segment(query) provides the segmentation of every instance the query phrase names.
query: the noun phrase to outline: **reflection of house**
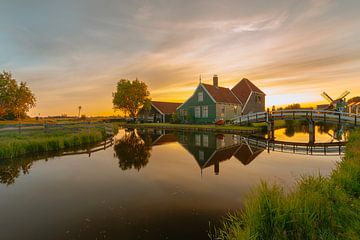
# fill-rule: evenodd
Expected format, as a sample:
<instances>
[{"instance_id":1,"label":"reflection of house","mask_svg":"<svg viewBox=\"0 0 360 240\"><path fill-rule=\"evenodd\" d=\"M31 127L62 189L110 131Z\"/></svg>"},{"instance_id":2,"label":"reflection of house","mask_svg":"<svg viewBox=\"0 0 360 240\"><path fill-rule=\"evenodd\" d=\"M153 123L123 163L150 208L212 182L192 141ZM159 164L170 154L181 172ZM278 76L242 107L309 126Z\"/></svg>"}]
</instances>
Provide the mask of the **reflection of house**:
<instances>
[{"instance_id":1,"label":"reflection of house","mask_svg":"<svg viewBox=\"0 0 360 240\"><path fill-rule=\"evenodd\" d=\"M251 147L241 142L240 141L240 136L236 135L225 134L203 133L182 133L178 135L178 139L182 146L189 151L189 153L193 155L198 164L201 169L204 169L213 165L215 174L219 174L219 163L223 161L229 160L233 155L238 159L245 165L249 163L257 157L263 150Z\"/></svg>"},{"instance_id":2,"label":"reflection of house","mask_svg":"<svg viewBox=\"0 0 360 240\"><path fill-rule=\"evenodd\" d=\"M247 165L251 162L260 154L264 151L264 149L247 145L248 144L242 144L237 150L237 151L234 155L237 159L245 165Z\"/></svg>"},{"instance_id":3,"label":"reflection of house","mask_svg":"<svg viewBox=\"0 0 360 240\"><path fill-rule=\"evenodd\" d=\"M264 111L265 107L265 94L251 82L247 79L243 79L231 89L218 86L218 79L217 75L214 75L213 80L213 85L200 83L191 97L177 109L181 120L194 123L212 123L220 119L229 120L239 115L254 112Z\"/></svg>"},{"instance_id":4,"label":"reflection of house","mask_svg":"<svg viewBox=\"0 0 360 240\"><path fill-rule=\"evenodd\" d=\"M151 101L151 106L150 110L148 110L142 109L139 113L139 119L140 121L149 122L170 122L173 114L176 113L176 109L181 105L181 103L163 102L155 101Z\"/></svg>"},{"instance_id":5,"label":"reflection of house","mask_svg":"<svg viewBox=\"0 0 360 240\"><path fill-rule=\"evenodd\" d=\"M138 130L138 133L141 138L148 144L154 146L161 145L165 145L165 144L177 142L177 139L176 135L169 133L166 132L168 131L156 129L140 129L142 130Z\"/></svg>"}]
</instances>

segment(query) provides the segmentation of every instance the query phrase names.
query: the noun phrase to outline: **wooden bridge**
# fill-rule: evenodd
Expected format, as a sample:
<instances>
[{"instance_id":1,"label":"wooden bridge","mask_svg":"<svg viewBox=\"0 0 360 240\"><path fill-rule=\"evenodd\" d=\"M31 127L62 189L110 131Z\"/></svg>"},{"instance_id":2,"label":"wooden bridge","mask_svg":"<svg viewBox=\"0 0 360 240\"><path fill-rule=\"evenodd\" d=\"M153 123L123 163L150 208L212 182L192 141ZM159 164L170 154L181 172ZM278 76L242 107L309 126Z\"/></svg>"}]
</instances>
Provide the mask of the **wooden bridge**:
<instances>
[{"instance_id":1,"label":"wooden bridge","mask_svg":"<svg viewBox=\"0 0 360 240\"><path fill-rule=\"evenodd\" d=\"M314 143L308 142L310 143L300 142L291 142L272 140L262 138L250 137L241 137L241 141L247 144L251 147L259 148L263 148L265 150L270 151L283 152L295 154L312 155L320 155L324 156L333 155L340 155L344 154L346 142L340 142L318 143Z\"/></svg>"},{"instance_id":2,"label":"wooden bridge","mask_svg":"<svg viewBox=\"0 0 360 240\"><path fill-rule=\"evenodd\" d=\"M359 125L360 115L356 114L341 112L332 111L326 110L316 110L296 109L291 110L280 110L269 112L262 112L252 113L234 118L232 121L235 124L243 125L251 123L272 122L278 120L308 120L312 122L337 123L340 124L346 124L350 125L355 126Z\"/></svg>"}]
</instances>

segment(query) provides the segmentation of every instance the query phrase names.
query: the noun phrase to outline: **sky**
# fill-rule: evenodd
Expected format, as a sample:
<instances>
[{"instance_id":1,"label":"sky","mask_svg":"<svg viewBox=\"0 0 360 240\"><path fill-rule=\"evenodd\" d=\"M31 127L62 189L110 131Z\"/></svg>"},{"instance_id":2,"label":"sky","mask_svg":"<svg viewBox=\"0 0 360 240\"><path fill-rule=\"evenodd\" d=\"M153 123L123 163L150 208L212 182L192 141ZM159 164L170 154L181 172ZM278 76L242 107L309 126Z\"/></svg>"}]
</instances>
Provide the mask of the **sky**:
<instances>
[{"instance_id":1,"label":"sky","mask_svg":"<svg viewBox=\"0 0 360 240\"><path fill-rule=\"evenodd\" d=\"M219 75L219 85L230 88L243 78L248 78L267 94L266 106L281 106L293 103L315 104L327 102L319 95L324 91L335 98L345 90L351 90L350 97L360 95L360 0L237 0L231 1L223 0L133 1L115 0L0 0L0 70L10 71L18 81L26 81L37 97L37 106L29 112L33 116L41 116L65 114L76 115L80 104L86 115L113 115L112 97L117 81L123 78L132 80L137 78L148 84L152 100L180 102L190 97L198 84L200 74L204 83L211 83L213 74Z\"/></svg>"}]
</instances>

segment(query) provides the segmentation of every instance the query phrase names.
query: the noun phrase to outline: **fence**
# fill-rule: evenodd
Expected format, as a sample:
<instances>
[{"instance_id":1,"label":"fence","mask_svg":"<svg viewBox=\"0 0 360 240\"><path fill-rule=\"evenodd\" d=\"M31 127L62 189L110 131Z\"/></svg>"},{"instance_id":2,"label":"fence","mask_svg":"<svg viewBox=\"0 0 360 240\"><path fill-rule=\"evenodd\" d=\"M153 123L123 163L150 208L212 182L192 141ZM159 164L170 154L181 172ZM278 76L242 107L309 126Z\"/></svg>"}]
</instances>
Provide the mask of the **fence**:
<instances>
[{"instance_id":1,"label":"fence","mask_svg":"<svg viewBox=\"0 0 360 240\"><path fill-rule=\"evenodd\" d=\"M20 122L16 124L12 124L0 125L0 135L10 133L25 134L31 132L36 132L51 133L59 131L64 132L71 132L76 133L74 132L90 131L95 129L98 130L104 130L107 136L113 135L113 126L111 123L99 122L92 122L90 121L78 122L50 123L45 121L41 123L22 123Z\"/></svg>"}]
</instances>

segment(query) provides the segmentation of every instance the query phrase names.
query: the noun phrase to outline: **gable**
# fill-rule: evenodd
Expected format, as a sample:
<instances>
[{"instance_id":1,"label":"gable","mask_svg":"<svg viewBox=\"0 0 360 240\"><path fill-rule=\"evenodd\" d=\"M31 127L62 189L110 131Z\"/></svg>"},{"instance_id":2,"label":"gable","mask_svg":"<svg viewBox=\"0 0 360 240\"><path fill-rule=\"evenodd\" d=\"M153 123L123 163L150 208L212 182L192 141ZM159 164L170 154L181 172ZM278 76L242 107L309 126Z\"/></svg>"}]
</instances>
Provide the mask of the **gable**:
<instances>
[{"instance_id":1,"label":"gable","mask_svg":"<svg viewBox=\"0 0 360 240\"><path fill-rule=\"evenodd\" d=\"M265 93L263 92L257 87L249 80L245 78L239 82L239 83L234 86L231 90L242 103L245 104L250 96L252 92L254 92L258 94L265 95Z\"/></svg>"},{"instance_id":2,"label":"gable","mask_svg":"<svg viewBox=\"0 0 360 240\"><path fill-rule=\"evenodd\" d=\"M203 105L207 105L216 103L215 99L214 99L202 85L203 84L199 84L195 90L191 97L190 97L182 104L178 107L176 108L179 109L185 106ZM201 102L198 101L198 94L199 92L203 92L203 101Z\"/></svg>"}]
</instances>

